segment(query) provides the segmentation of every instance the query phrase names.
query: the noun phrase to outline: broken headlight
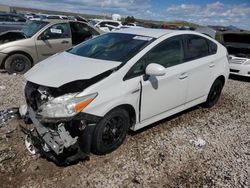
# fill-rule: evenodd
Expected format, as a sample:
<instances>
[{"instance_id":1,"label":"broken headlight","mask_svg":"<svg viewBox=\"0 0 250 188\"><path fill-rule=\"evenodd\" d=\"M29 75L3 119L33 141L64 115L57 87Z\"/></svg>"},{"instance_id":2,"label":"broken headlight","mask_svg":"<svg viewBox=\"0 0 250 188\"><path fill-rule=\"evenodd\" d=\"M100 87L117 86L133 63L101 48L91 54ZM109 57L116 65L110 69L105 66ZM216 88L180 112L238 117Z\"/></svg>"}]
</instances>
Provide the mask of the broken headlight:
<instances>
[{"instance_id":1,"label":"broken headlight","mask_svg":"<svg viewBox=\"0 0 250 188\"><path fill-rule=\"evenodd\" d=\"M51 118L68 118L74 116L83 110L86 106L92 102L97 95L97 93L92 94L85 96L77 97L78 93L73 93L75 94L68 94L58 97L55 98L47 102L41 106L38 110L37 115L41 117L46 119L46 118L50 119Z\"/></svg>"}]
</instances>

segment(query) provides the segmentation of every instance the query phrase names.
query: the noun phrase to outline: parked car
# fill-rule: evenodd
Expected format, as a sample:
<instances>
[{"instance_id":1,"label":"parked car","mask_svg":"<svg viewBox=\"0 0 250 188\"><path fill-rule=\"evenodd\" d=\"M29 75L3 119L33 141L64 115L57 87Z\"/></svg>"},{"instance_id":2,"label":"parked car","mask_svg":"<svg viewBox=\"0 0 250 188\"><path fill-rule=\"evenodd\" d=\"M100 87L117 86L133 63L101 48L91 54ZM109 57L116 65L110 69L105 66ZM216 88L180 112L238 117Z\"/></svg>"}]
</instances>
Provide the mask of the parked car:
<instances>
[{"instance_id":1,"label":"parked car","mask_svg":"<svg viewBox=\"0 0 250 188\"><path fill-rule=\"evenodd\" d=\"M45 20L43 21L32 21L27 24L20 32L11 31L4 33L0 36L0 68L4 68L10 73L24 73L32 67L36 63L56 53L64 51L94 36L99 35L102 31L86 23L76 21L54 20Z\"/></svg>"},{"instance_id":2,"label":"parked car","mask_svg":"<svg viewBox=\"0 0 250 188\"><path fill-rule=\"evenodd\" d=\"M122 23L120 21L108 20L97 19L93 19L89 21L89 23L98 28L106 32L107 32L118 29L121 27L122 27Z\"/></svg>"},{"instance_id":3,"label":"parked car","mask_svg":"<svg viewBox=\"0 0 250 188\"><path fill-rule=\"evenodd\" d=\"M226 48L213 39L205 35L189 31L181 31L154 29L136 29L132 28L107 33L87 41L67 51L47 59L36 65L24 75L27 81L25 92L27 104L28 116L34 124L35 132L31 134L31 139L27 138L26 142L30 144L35 143L35 147L43 155L55 161L67 162L88 156L90 152L97 154L104 154L114 151L124 142L128 129L137 130L196 105L202 104L206 107L212 107L217 103L223 87L227 80L229 73L227 54Z\"/></svg>"},{"instance_id":4,"label":"parked car","mask_svg":"<svg viewBox=\"0 0 250 188\"><path fill-rule=\"evenodd\" d=\"M74 17L77 21L86 22L88 23L87 19L83 18L85 17L80 16L76 15L78 16L74 16Z\"/></svg>"},{"instance_id":5,"label":"parked car","mask_svg":"<svg viewBox=\"0 0 250 188\"><path fill-rule=\"evenodd\" d=\"M0 13L0 33L3 32L10 30L19 30L23 28L23 27L26 23L26 19L22 16L18 14L12 13Z\"/></svg>"},{"instance_id":6,"label":"parked car","mask_svg":"<svg viewBox=\"0 0 250 188\"><path fill-rule=\"evenodd\" d=\"M227 31L221 33L221 43L227 48L228 52L230 55L230 74L248 77L250 77L250 32L244 31Z\"/></svg>"}]
</instances>

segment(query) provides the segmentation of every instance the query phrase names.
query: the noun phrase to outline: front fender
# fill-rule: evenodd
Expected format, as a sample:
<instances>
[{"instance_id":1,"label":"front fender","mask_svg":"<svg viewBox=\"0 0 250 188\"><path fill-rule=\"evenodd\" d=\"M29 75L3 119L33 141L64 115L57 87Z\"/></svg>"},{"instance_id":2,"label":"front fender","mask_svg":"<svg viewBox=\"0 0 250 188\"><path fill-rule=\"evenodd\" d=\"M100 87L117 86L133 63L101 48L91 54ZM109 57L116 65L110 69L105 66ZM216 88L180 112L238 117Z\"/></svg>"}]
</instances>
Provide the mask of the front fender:
<instances>
[{"instance_id":1,"label":"front fender","mask_svg":"<svg viewBox=\"0 0 250 188\"><path fill-rule=\"evenodd\" d=\"M34 63L37 61L37 55L35 45L33 49L31 48L20 46L11 46L13 47L8 47L1 50L1 53L6 54L7 54L7 56L11 54L18 53L23 53L29 55L32 59Z\"/></svg>"}]
</instances>

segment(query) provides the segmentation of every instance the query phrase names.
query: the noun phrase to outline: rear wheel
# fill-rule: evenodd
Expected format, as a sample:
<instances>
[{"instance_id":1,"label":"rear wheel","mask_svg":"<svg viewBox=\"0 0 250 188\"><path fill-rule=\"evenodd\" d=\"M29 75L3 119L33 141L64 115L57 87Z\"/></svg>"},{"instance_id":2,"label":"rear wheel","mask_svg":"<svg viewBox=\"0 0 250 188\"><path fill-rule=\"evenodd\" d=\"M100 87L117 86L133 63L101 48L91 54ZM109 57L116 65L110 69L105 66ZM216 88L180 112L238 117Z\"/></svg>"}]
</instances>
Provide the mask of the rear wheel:
<instances>
[{"instance_id":1,"label":"rear wheel","mask_svg":"<svg viewBox=\"0 0 250 188\"><path fill-rule=\"evenodd\" d=\"M96 126L96 128L93 135L92 144L92 152L96 154L106 154L111 152L118 148L123 142L125 140L129 127L129 117L128 112L122 109L117 109L112 111L105 116L103 118Z\"/></svg>"},{"instance_id":2,"label":"rear wheel","mask_svg":"<svg viewBox=\"0 0 250 188\"><path fill-rule=\"evenodd\" d=\"M204 107L209 108L213 107L218 101L221 94L222 88L223 88L223 84L221 80L217 79L213 84L210 90L207 100L203 105Z\"/></svg>"},{"instance_id":3,"label":"rear wheel","mask_svg":"<svg viewBox=\"0 0 250 188\"><path fill-rule=\"evenodd\" d=\"M30 59L25 55L21 54L13 54L8 57L5 62L5 68L8 73L16 73L23 74L28 71L31 67L32 63Z\"/></svg>"}]
</instances>

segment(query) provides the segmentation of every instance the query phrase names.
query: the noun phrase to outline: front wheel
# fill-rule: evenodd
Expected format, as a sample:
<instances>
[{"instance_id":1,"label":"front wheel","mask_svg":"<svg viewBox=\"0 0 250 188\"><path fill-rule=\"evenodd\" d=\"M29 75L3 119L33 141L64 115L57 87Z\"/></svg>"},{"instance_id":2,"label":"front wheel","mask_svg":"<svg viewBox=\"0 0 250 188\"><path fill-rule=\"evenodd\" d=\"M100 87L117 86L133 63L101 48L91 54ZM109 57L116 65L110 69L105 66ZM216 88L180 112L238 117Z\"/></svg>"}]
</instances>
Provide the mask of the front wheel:
<instances>
[{"instance_id":1,"label":"front wheel","mask_svg":"<svg viewBox=\"0 0 250 188\"><path fill-rule=\"evenodd\" d=\"M101 121L97 124L93 134L92 143L92 153L96 154L100 154L100 155L109 153L113 151L119 147L124 141L126 137L129 127L129 117L128 112L122 109L117 109L110 112L106 115L105 115Z\"/></svg>"},{"instance_id":2,"label":"front wheel","mask_svg":"<svg viewBox=\"0 0 250 188\"><path fill-rule=\"evenodd\" d=\"M25 55L21 54L13 54L8 57L5 62L5 68L8 73L16 73L23 74L29 70L31 68L32 64L31 60Z\"/></svg>"},{"instance_id":3,"label":"front wheel","mask_svg":"<svg viewBox=\"0 0 250 188\"><path fill-rule=\"evenodd\" d=\"M213 107L218 101L220 97L223 86L223 84L221 80L217 79L213 84L208 95L207 101L203 104L204 107L209 108Z\"/></svg>"}]
</instances>

